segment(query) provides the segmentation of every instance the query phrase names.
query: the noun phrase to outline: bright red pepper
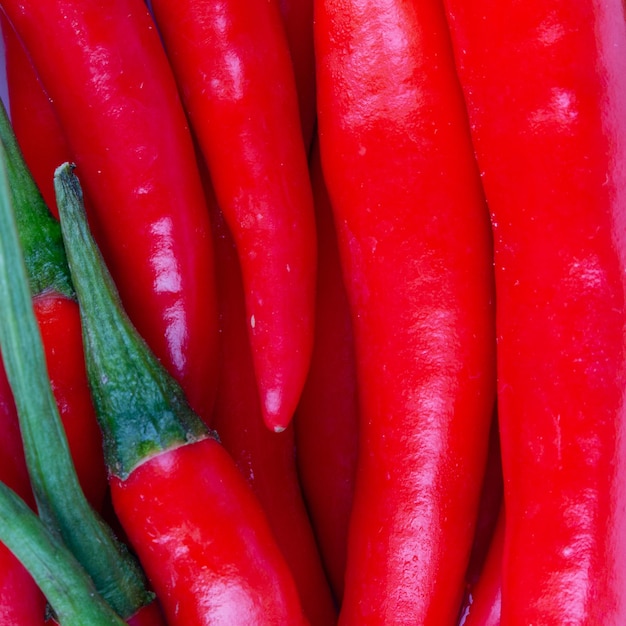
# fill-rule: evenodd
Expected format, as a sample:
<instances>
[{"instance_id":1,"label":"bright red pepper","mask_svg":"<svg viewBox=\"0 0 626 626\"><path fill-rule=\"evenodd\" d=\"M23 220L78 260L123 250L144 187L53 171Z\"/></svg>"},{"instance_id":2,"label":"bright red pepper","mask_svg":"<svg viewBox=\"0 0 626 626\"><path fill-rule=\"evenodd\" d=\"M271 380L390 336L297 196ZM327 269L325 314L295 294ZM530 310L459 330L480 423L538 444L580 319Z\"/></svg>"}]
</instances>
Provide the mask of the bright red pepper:
<instances>
[{"instance_id":1,"label":"bright red pepper","mask_svg":"<svg viewBox=\"0 0 626 626\"><path fill-rule=\"evenodd\" d=\"M50 2L3 0L1 5L18 33L54 106L91 201L89 214L101 247L115 277L125 306L141 333L172 374L180 381L194 407L204 419L210 419L216 382L217 322L210 226L190 133L168 61L145 4L140 0L57 0Z\"/></svg>"},{"instance_id":2,"label":"bright red pepper","mask_svg":"<svg viewBox=\"0 0 626 626\"><path fill-rule=\"evenodd\" d=\"M491 233L442 6L437 2L394 0L317 1L315 7L315 46L317 58L319 132L323 170L333 208L354 327L361 414L359 448L354 504L350 523L347 568L340 624L452 624L458 615L476 519L495 393L495 348Z\"/></svg>"},{"instance_id":3,"label":"bright red pepper","mask_svg":"<svg viewBox=\"0 0 626 626\"><path fill-rule=\"evenodd\" d=\"M152 7L200 147L209 168L216 196L237 245L244 281L249 333L264 419L270 430L281 430L291 421L309 366L313 338L316 254L313 202L301 129L294 73L277 3L259 0L153 0Z\"/></svg>"},{"instance_id":4,"label":"bright red pepper","mask_svg":"<svg viewBox=\"0 0 626 626\"><path fill-rule=\"evenodd\" d=\"M232 457L254 491L265 512L272 531L292 573L299 592L304 612L312 626L336 624L337 613L303 498L296 467L296 446L294 429L291 424L281 433L273 433L264 425L256 384L246 321L244 294L241 273L234 243L219 209L214 205L212 215L215 241L216 265L218 269L218 297L220 305L221 373L219 379L215 413L212 422L221 442Z\"/></svg>"},{"instance_id":5,"label":"bright red pepper","mask_svg":"<svg viewBox=\"0 0 626 626\"><path fill-rule=\"evenodd\" d=\"M341 267L332 210L322 174L319 151L319 141L314 141L310 168L315 201L318 239L318 261L315 340L309 373L295 416L297 458L300 478L307 505L323 558L337 601L341 603L345 570L348 527L353 497L358 437L358 398L353 333L348 300Z\"/></svg>"},{"instance_id":6,"label":"bright red pepper","mask_svg":"<svg viewBox=\"0 0 626 626\"><path fill-rule=\"evenodd\" d=\"M8 99L6 106L10 113L11 123L27 165L51 213L58 218L54 193L53 177L55 168L62 163L73 159L52 103L43 88L27 54L5 15L0 12L0 23L2 28Z\"/></svg>"},{"instance_id":7,"label":"bright red pepper","mask_svg":"<svg viewBox=\"0 0 626 626\"><path fill-rule=\"evenodd\" d=\"M626 409L624 402L626 375L626 21L622 1L558 0L504 4L489 0L466 2L446 0L461 80L465 94L480 169L494 228L498 351L498 398L506 511L506 523L502 585L502 623L507 624L626 624Z\"/></svg>"},{"instance_id":8,"label":"bright red pepper","mask_svg":"<svg viewBox=\"0 0 626 626\"><path fill-rule=\"evenodd\" d=\"M80 198L80 188L67 163L55 176L63 232L73 279L81 305L88 369L100 422L105 436L105 457L109 467L112 499L118 517L151 582L170 626L251 624L305 624L297 590L260 505L231 457L187 403L181 388L157 360L120 308L114 284L102 263L89 233Z\"/></svg>"}]
</instances>

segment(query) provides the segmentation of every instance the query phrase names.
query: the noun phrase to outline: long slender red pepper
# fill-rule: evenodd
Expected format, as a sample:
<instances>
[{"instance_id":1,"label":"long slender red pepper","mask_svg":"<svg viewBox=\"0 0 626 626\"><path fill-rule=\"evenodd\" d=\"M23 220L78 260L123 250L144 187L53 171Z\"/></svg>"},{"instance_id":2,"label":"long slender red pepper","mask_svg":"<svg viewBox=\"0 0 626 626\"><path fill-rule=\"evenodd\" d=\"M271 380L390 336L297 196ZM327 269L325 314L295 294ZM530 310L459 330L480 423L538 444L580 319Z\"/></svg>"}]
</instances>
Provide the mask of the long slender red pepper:
<instances>
[{"instance_id":1,"label":"long slender red pepper","mask_svg":"<svg viewBox=\"0 0 626 626\"><path fill-rule=\"evenodd\" d=\"M353 497L357 451L359 414L353 332L348 300L341 267L332 210L323 178L319 150L319 141L314 141L310 166L315 202L318 243L318 260L315 339L309 373L295 416L297 460L302 487L328 575L338 602L342 600L346 558L348 526Z\"/></svg>"},{"instance_id":2,"label":"long slender red pepper","mask_svg":"<svg viewBox=\"0 0 626 626\"><path fill-rule=\"evenodd\" d=\"M353 318L361 413L359 449L354 505L350 523L346 580L339 624L453 624L458 614L475 524L495 393L495 334L493 326L493 285L490 229L442 6L437 2L394 0L317 1L315 8L315 37L318 83L318 116L322 164L338 229L340 251Z\"/></svg>"},{"instance_id":3,"label":"long slender red pepper","mask_svg":"<svg viewBox=\"0 0 626 626\"><path fill-rule=\"evenodd\" d=\"M488 1L457 2L446 0L461 82L465 93L477 155L494 228L498 348L498 399L505 494L506 522L502 578L502 624L626 624L626 408L624 404L626 364L626 21L621 0L560 2L552 0L509 5Z\"/></svg>"},{"instance_id":4,"label":"long slender red pepper","mask_svg":"<svg viewBox=\"0 0 626 626\"><path fill-rule=\"evenodd\" d=\"M299 116L294 73L277 3L263 0L153 0L152 7L194 129L211 174L216 196L237 245L244 281L250 340L265 422L272 430L281 430L291 421L309 366L313 336L316 250L313 204Z\"/></svg>"},{"instance_id":5,"label":"long slender red pepper","mask_svg":"<svg viewBox=\"0 0 626 626\"><path fill-rule=\"evenodd\" d=\"M81 202L79 183L67 164L56 171L55 180L62 227L73 277L81 307L88 369L105 442L113 503L117 514L159 598L170 626L254 624L305 624L296 588L259 503L232 459L186 402L181 388L162 367L121 310L115 287L101 260L89 231Z\"/></svg>"},{"instance_id":6,"label":"long slender red pepper","mask_svg":"<svg viewBox=\"0 0 626 626\"><path fill-rule=\"evenodd\" d=\"M216 373L217 328L210 226L190 134L172 73L153 22L142 0L57 0L50 2L3 0L0 4L18 33L54 106L76 163L80 165L90 204L90 218L104 254L117 281L125 306L140 332L172 374L181 382L193 406L203 418L209 420L215 391Z\"/></svg>"},{"instance_id":7,"label":"long slender red pepper","mask_svg":"<svg viewBox=\"0 0 626 626\"><path fill-rule=\"evenodd\" d=\"M304 612L312 626L336 624L337 613L303 497L296 467L296 445L294 429L291 424L282 433L274 433L265 426L256 387L255 375L246 323L245 303L241 272L234 243L219 209L213 204L212 219L215 241L216 264L218 268L218 297L220 306L221 371L212 425L219 434L220 440L245 476L263 507L277 542L290 568L299 592Z\"/></svg>"}]
</instances>

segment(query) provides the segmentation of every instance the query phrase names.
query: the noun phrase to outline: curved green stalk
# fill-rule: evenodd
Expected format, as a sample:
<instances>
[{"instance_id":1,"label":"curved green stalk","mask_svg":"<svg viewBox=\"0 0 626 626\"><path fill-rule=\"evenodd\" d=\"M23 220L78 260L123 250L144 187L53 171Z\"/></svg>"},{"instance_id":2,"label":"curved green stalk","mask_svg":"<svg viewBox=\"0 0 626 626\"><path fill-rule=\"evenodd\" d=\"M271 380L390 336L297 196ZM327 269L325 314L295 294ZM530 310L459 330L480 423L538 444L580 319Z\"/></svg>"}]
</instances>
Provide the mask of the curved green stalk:
<instances>
[{"instance_id":1,"label":"curved green stalk","mask_svg":"<svg viewBox=\"0 0 626 626\"><path fill-rule=\"evenodd\" d=\"M92 581L62 541L48 531L42 522L18 496L4 484L0 482L0 540L16 557L29 572L46 597L55 614L55 618L61 626L119 626L126 624L113 611L96 591Z\"/></svg>"},{"instance_id":2,"label":"curved green stalk","mask_svg":"<svg viewBox=\"0 0 626 626\"><path fill-rule=\"evenodd\" d=\"M50 529L60 535L94 581L97 588L118 614L124 617L131 615L153 598L147 591L142 571L125 547L116 539L111 530L97 515L85 498L78 481L57 407L49 382L42 342L35 316L13 210L13 199L8 180L5 149L0 142L0 341L5 367L17 407L28 469L41 518Z\"/></svg>"}]
</instances>

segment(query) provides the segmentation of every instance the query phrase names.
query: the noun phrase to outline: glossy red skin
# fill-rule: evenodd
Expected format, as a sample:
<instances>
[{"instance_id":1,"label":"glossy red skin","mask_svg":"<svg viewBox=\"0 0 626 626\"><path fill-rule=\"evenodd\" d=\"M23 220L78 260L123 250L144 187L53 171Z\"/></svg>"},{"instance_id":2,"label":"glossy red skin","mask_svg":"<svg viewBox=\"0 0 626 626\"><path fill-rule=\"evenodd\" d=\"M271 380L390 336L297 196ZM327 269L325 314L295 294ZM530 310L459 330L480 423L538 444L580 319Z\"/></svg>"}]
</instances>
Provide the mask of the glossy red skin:
<instances>
[{"instance_id":1,"label":"glossy red skin","mask_svg":"<svg viewBox=\"0 0 626 626\"><path fill-rule=\"evenodd\" d=\"M503 624L626 624L626 416L623 397L626 380L626 301L626 24L622 2L549 2L504 5L491 1L466 3L449 0L447 5L478 158L495 234L498 355L498 398L507 520L503 569L502 616Z\"/></svg>"},{"instance_id":2,"label":"glossy red skin","mask_svg":"<svg viewBox=\"0 0 626 626\"><path fill-rule=\"evenodd\" d=\"M39 327L44 348L51 387L57 404L78 478L85 496L96 510L102 509L107 489L107 475L103 454L102 436L93 404L85 366L80 315L77 302L57 293L43 293L33 299L33 308Z\"/></svg>"},{"instance_id":3,"label":"glossy red skin","mask_svg":"<svg viewBox=\"0 0 626 626\"><path fill-rule=\"evenodd\" d=\"M12 126L27 165L50 211L58 218L53 180L54 170L62 163L73 160L52 103L45 92L22 45L4 14L0 14L4 44L4 58L6 69L6 77L9 100L7 107L10 112Z\"/></svg>"},{"instance_id":4,"label":"glossy red skin","mask_svg":"<svg viewBox=\"0 0 626 626\"><path fill-rule=\"evenodd\" d=\"M0 624L13 624L21 626L41 626L44 622L46 600L31 576L21 564L4 545L0 543ZM11 390L3 367L0 360L0 480L16 492L34 509L35 505L24 457L16 410Z\"/></svg>"},{"instance_id":5,"label":"glossy red skin","mask_svg":"<svg viewBox=\"0 0 626 626\"><path fill-rule=\"evenodd\" d=\"M296 448L294 428L292 424L280 433L273 433L265 426L257 393L252 356L247 332L244 296L241 273L235 247L222 215L214 204L212 214L218 275L218 296L220 307L221 368L213 424L223 444L252 488L263 508L277 543L293 575L301 600L304 612L312 626L336 624L337 613L304 502L296 467Z\"/></svg>"},{"instance_id":6,"label":"glossy red skin","mask_svg":"<svg viewBox=\"0 0 626 626\"><path fill-rule=\"evenodd\" d=\"M313 0L276 0L279 6L285 28L288 43L294 69L298 98L303 140L306 148L312 146L316 117L316 95L315 58L313 40Z\"/></svg>"},{"instance_id":7,"label":"glossy red skin","mask_svg":"<svg viewBox=\"0 0 626 626\"><path fill-rule=\"evenodd\" d=\"M484 567L479 578L473 587L471 593L471 603L458 626L500 626L501 620L501 592L502 558L503 554L505 525L503 511L498 520L493 538Z\"/></svg>"},{"instance_id":8,"label":"glossy red skin","mask_svg":"<svg viewBox=\"0 0 626 626\"><path fill-rule=\"evenodd\" d=\"M318 264L316 322L316 331L310 370L295 416L297 458L300 478L308 509L330 581L339 605L342 599L346 561L348 526L353 497L357 451L359 414L353 332L348 300L340 262L332 210L323 178L319 154L319 146L316 140L311 157L311 174L315 200L318 241Z\"/></svg>"},{"instance_id":9,"label":"glossy red skin","mask_svg":"<svg viewBox=\"0 0 626 626\"><path fill-rule=\"evenodd\" d=\"M215 439L209 438L158 454L137 467L125 481L113 476L111 482L113 504L117 514L159 599L169 626L288 624L306 624L290 572L277 546L260 505L229 455Z\"/></svg>"},{"instance_id":10,"label":"glossy red skin","mask_svg":"<svg viewBox=\"0 0 626 626\"><path fill-rule=\"evenodd\" d=\"M209 168L217 198L237 245L245 287L248 328L264 419L270 430L281 430L291 421L309 366L313 338L316 249L313 204L304 145L301 131L294 74L282 21L276 3L256 0L156 0L151 3L200 147Z\"/></svg>"},{"instance_id":11,"label":"glossy red skin","mask_svg":"<svg viewBox=\"0 0 626 626\"><path fill-rule=\"evenodd\" d=\"M212 408L216 381L217 322L210 226L190 133L170 67L150 15L142 0L65 0L47 3L6 0L1 4L29 52L43 86L53 101L77 168L77 174L91 201L89 218L124 305L135 326L171 374L179 381L196 412L208 422Z\"/></svg>"},{"instance_id":12,"label":"glossy red skin","mask_svg":"<svg viewBox=\"0 0 626 626\"><path fill-rule=\"evenodd\" d=\"M323 170L334 211L354 327L361 414L359 452L354 504L350 526L344 598L339 623L343 626L387 623L437 625L454 623L460 605L477 512L494 397L495 371L491 240L488 219L472 149L462 97L456 78L443 10L439 3L390 0L338 2L321 0L316 4L315 23L318 87L318 117Z\"/></svg>"}]
</instances>

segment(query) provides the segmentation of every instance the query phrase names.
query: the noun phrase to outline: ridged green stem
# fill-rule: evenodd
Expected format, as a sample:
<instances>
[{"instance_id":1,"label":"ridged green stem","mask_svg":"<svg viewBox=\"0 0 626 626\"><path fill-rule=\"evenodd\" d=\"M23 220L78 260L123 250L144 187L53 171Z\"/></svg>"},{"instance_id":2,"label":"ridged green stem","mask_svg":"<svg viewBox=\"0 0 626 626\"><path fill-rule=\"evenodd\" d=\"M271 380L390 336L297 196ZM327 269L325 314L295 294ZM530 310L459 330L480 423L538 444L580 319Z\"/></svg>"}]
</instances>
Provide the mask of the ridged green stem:
<instances>
[{"instance_id":1,"label":"ridged green stem","mask_svg":"<svg viewBox=\"0 0 626 626\"><path fill-rule=\"evenodd\" d=\"M7 154L7 169L19 235L31 291L33 295L52 290L69 297L74 297L73 290L59 223L50 212L26 165L4 106L0 100L0 139Z\"/></svg>"},{"instance_id":2,"label":"ridged green stem","mask_svg":"<svg viewBox=\"0 0 626 626\"><path fill-rule=\"evenodd\" d=\"M125 480L132 470L145 460L158 453L209 436L207 428L189 406L180 387L159 362L132 324L122 307L118 293L89 229L85 214L80 184L70 164L64 164L55 171L55 188L63 235L73 282L80 304L87 368L96 410L104 436L105 456L110 472Z\"/></svg>"}]
</instances>

